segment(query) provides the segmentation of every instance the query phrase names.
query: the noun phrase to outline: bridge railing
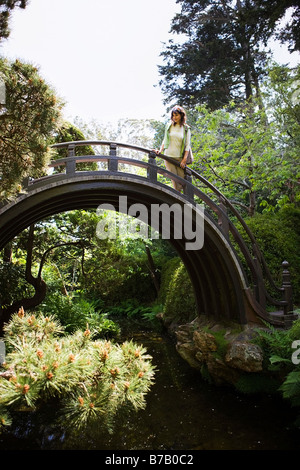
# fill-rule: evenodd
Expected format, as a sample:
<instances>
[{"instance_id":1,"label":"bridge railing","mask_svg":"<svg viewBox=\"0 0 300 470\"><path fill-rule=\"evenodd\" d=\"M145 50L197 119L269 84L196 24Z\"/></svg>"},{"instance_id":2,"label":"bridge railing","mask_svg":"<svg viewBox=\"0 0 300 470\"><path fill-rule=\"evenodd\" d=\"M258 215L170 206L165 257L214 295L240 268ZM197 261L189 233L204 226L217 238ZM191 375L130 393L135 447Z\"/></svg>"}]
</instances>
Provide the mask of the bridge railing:
<instances>
[{"instance_id":1,"label":"bridge railing","mask_svg":"<svg viewBox=\"0 0 300 470\"><path fill-rule=\"evenodd\" d=\"M67 175L73 175L76 171L77 164L84 163L107 163L107 171L114 172L122 171L121 165L128 165L134 167L144 168L147 173L147 179L152 183L158 183L158 174L170 181L172 180L182 185L184 195L191 201L193 201L193 193L188 183L191 178L191 173L188 169L184 179L170 172L164 168L157 165L156 160L158 156L154 150L145 149L145 148L133 145L104 141L94 141L79 141L55 144L51 148L58 149L67 148L67 156L56 160L53 160L49 166L55 168L64 166ZM109 154L83 155L75 155L76 148L81 146L97 146L108 147ZM129 157L117 155L117 149L124 149L136 151L148 156L148 160L136 159ZM176 165L177 163L172 159L159 153L159 157Z\"/></svg>"},{"instance_id":2,"label":"bridge railing","mask_svg":"<svg viewBox=\"0 0 300 470\"><path fill-rule=\"evenodd\" d=\"M49 166L53 168L65 167L66 176L73 176L77 173L76 168L78 163L107 163L107 170L102 169L97 171L114 173L122 171L120 166L122 164L145 169L148 181L152 184L166 184L164 180L159 182L159 175L169 181L173 180L181 184L183 188L183 194L189 203L195 203L199 198L217 218L217 223L224 236L229 242L231 234L242 255L251 279L250 283L254 291L254 298L248 299L256 304L261 310L261 316L264 316L267 303L274 305L285 317L292 313L293 309L291 286L287 261L282 262L282 284L279 288L275 283L269 270L267 264L254 236L242 217L231 202L211 183L199 173L190 168L186 168L184 179L170 172L161 166L157 165L157 160L171 162L179 167L179 163L164 155L142 147L129 144L104 141L78 141L59 143L51 146L57 150L65 148L67 152L66 157L53 160ZM108 154L82 155L76 155L76 148L81 146L104 147L109 149ZM117 155L119 149L126 149L141 153L146 160ZM268 293L265 280L269 285L281 298L275 298ZM214 194L214 200L196 185L199 184ZM237 220L244 231L243 235L232 220ZM281 324L283 320L274 318L273 323ZM245 233L248 238L245 242Z\"/></svg>"}]
</instances>

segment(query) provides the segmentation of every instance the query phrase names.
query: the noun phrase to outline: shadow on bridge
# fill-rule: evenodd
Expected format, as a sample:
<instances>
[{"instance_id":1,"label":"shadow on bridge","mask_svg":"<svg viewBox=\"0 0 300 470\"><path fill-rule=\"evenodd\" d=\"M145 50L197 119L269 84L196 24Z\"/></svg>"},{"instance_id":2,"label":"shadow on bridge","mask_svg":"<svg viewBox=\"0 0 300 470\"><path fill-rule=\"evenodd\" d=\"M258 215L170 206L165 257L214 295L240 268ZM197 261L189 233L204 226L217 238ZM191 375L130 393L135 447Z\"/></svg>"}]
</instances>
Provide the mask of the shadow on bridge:
<instances>
[{"instance_id":1,"label":"shadow on bridge","mask_svg":"<svg viewBox=\"0 0 300 470\"><path fill-rule=\"evenodd\" d=\"M263 256L252 233L241 216L227 198L215 187L198 173L190 168L186 169L184 179L167 171L160 163L172 159L144 148L120 143L97 141L77 141L53 145L54 149L66 149L66 157L55 160L49 166L49 175L34 180L28 179L21 194L13 201L7 202L0 207L0 249L30 225L52 215L70 210L98 208L102 204L110 204L118 211L122 211L120 200L126 196L127 205L142 204L150 215L153 205L168 207L181 207L183 215L185 206L189 206L194 234L199 228L200 223L204 229L204 242L202 247L186 249L187 241L185 226L179 238L175 233L178 221L174 213L169 211L170 235L170 243L174 246L185 265L193 286L198 312L219 319L228 319L242 324L257 323L263 320L278 326L288 327L296 317L293 313L292 294L287 261L282 262L282 285L278 288L273 281ZM89 145L96 148L100 147L103 153L94 155L76 156L76 148ZM97 170L89 171L78 171L78 163L97 163ZM174 190L170 185L171 179L182 183L183 193ZM160 214L160 224L157 228L160 232L163 221L163 213ZM199 205L204 208L203 217L199 217ZM266 285L270 286L275 295L267 292ZM151 226L155 222L150 218L146 222ZM134 152L135 157L129 156L127 152ZM274 311L268 314L271 305ZM137 219L142 216L137 212Z\"/></svg>"}]
</instances>

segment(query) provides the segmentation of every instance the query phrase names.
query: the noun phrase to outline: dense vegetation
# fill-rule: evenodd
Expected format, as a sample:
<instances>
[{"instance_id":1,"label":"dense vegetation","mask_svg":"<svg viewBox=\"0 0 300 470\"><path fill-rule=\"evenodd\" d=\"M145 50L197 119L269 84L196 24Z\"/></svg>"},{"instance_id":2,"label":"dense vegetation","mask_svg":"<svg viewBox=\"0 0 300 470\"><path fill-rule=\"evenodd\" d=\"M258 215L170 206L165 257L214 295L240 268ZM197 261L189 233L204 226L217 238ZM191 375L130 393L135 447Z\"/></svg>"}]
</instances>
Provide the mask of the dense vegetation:
<instances>
[{"instance_id":1,"label":"dense vegetation","mask_svg":"<svg viewBox=\"0 0 300 470\"><path fill-rule=\"evenodd\" d=\"M7 408L23 405L34 406L45 399L72 398L64 412L70 419L79 424L100 414L106 419L117 414L119 407L129 399L136 409L143 405L141 397L152 380L152 369L141 348L139 356L134 357L138 347L129 343L119 346L108 341L118 338L117 315L138 315L145 321L153 320L158 312L163 312L165 322L188 322L196 316L195 303L190 281L181 261L170 245L160 240L142 240L134 237L100 240L96 235L97 223L110 214L78 210L51 216L29 227L4 248L0 265L0 313L6 324L5 337L9 350L7 361L11 376L0 380L1 403ZM171 40L162 54L165 64L160 67L161 86L169 106L178 102L186 106L192 131L193 167L219 188L241 212L258 240L275 280L280 284L280 264L285 259L289 260L296 306L300 303L300 266L299 249L300 217L299 166L300 130L300 68L274 63L270 52L265 51L268 40L276 35L289 44L291 50L299 50L299 2L260 1L216 2L201 0L177 0L183 10L172 20L172 32L181 35L180 45ZM3 203L21 192L23 178L45 176L49 159L61 157L63 153L50 150L50 143L88 138L115 140L126 134L128 143L154 148L160 146L165 122L135 121L120 122L117 129L102 128L98 123L66 123L62 116L63 105L60 99L41 77L38 69L29 64L0 59L0 77L6 88L6 100L0 104L0 196ZM283 342L288 343L297 338L298 330L264 336L264 347L270 350L270 362L282 366L288 359L287 348L274 358L276 347ZM299 373L290 360L283 391L298 404L299 396ZM26 7L26 2L1 2L0 37L7 37L9 12L14 6ZM58 359L51 349L59 341L65 358L70 357L70 346L79 362L64 362L53 370ZM283 32L276 26L289 7L293 14ZM109 365L94 354L106 348L111 352ZM84 365L86 369L81 388L77 384ZM112 382L112 371L118 367L122 373ZM61 377L66 369L72 379L68 384ZM95 398L91 407L84 393ZM81 147L81 152L93 153L93 149ZM20 362L25 353L28 361L26 366ZM41 348L45 362L37 353ZM78 417L77 410L85 412Z\"/></svg>"},{"instance_id":2,"label":"dense vegetation","mask_svg":"<svg viewBox=\"0 0 300 470\"><path fill-rule=\"evenodd\" d=\"M294 424L298 427L300 426L300 363L299 337L300 333L300 321L298 318L289 330L279 330L267 324L265 329L258 329L258 336L255 341L262 347L265 355L265 366L271 376L275 377L279 386L278 390L284 399L288 401L297 411L297 417Z\"/></svg>"}]
</instances>

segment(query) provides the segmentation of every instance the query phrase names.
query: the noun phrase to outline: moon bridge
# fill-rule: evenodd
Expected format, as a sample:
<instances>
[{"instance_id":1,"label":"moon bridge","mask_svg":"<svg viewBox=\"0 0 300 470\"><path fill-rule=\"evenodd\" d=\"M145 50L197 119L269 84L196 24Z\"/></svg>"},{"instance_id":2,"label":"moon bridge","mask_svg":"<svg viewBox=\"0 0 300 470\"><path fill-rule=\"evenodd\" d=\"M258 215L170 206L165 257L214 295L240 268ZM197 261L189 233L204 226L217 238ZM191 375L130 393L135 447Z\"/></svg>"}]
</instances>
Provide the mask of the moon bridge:
<instances>
[{"instance_id":1,"label":"moon bridge","mask_svg":"<svg viewBox=\"0 0 300 470\"><path fill-rule=\"evenodd\" d=\"M193 285L198 313L203 313L220 319L227 318L243 324L264 320L275 325L286 327L297 317L293 312L292 293L287 261L282 262L282 286L277 286L273 280L263 255L254 236L240 214L226 197L212 184L200 174L191 168L186 168L184 179L170 172L163 166L164 160L179 165L170 158L145 148L127 144L104 141L76 141L54 144L53 150L66 150L66 156L52 161L49 167L49 175L36 179L27 178L22 193L13 201L4 203L0 208L0 249L28 226L48 216L69 210L97 208L102 204L110 204L117 210L123 211L120 202L125 195L128 204L143 204L150 214L154 204L167 207L184 207L188 204L192 209L192 221L194 229L198 226L197 209L200 203L204 210L204 215L201 221L204 225L204 245L187 250L185 237L172 236L170 240L184 263ZM76 150L84 146L91 146L96 152L92 155L76 155ZM182 194L171 187L172 180L178 182L184 187ZM79 164L95 164L95 169L79 169ZM176 227L176 217L169 212L171 229Z\"/></svg>"}]
</instances>

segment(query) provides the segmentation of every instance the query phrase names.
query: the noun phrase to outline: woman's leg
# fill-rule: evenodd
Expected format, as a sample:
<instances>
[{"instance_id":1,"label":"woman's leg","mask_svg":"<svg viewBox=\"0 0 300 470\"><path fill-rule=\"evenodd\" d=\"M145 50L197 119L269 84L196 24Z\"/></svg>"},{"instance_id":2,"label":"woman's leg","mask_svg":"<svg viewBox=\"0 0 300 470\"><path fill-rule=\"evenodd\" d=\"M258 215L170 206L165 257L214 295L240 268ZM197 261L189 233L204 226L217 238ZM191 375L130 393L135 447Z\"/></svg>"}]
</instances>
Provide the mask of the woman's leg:
<instances>
[{"instance_id":1,"label":"woman's leg","mask_svg":"<svg viewBox=\"0 0 300 470\"><path fill-rule=\"evenodd\" d=\"M167 161L165 161L165 163L167 170L183 178L184 178L185 174L183 169ZM181 191L183 188L183 186L178 182L174 180L172 180L172 184L175 190Z\"/></svg>"}]
</instances>

